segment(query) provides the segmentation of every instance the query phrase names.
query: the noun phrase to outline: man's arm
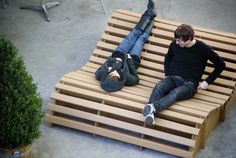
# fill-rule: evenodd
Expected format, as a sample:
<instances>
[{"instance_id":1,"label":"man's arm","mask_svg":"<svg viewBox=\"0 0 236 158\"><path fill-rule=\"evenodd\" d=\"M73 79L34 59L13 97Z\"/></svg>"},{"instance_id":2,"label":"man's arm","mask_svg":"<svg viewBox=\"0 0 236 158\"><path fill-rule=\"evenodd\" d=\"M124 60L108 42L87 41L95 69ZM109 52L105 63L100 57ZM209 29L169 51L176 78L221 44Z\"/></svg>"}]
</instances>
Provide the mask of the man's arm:
<instances>
[{"instance_id":1,"label":"man's arm","mask_svg":"<svg viewBox=\"0 0 236 158\"><path fill-rule=\"evenodd\" d=\"M173 47L174 41L170 44L167 54L165 56L164 62L164 66L165 76L169 76L169 70L171 59L173 55Z\"/></svg>"},{"instance_id":2,"label":"man's arm","mask_svg":"<svg viewBox=\"0 0 236 158\"><path fill-rule=\"evenodd\" d=\"M127 73L128 73L126 82L125 84L130 86L135 85L139 83L139 79L136 67L135 66L134 62L131 57L128 57L127 61L128 67Z\"/></svg>"},{"instance_id":3,"label":"man's arm","mask_svg":"<svg viewBox=\"0 0 236 158\"><path fill-rule=\"evenodd\" d=\"M112 67L113 63L116 61L115 58L113 58L109 57L104 64L103 64L99 67L95 73L95 76L98 81L101 81L102 77L108 73L108 71L110 71L109 67Z\"/></svg>"},{"instance_id":4,"label":"man's arm","mask_svg":"<svg viewBox=\"0 0 236 158\"><path fill-rule=\"evenodd\" d=\"M221 57L211 49L210 51L212 52L209 54L209 59L213 64L214 65L214 69L210 75L206 78L206 81L208 84L212 84L215 80L221 73L225 68L226 67L225 63Z\"/></svg>"},{"instance_id":5,"label":"man's arm","mask_svg":"<svg viewBox=\"0 0 236 158\"><path fill-rule=\"evenodd\" d=\"M225 63L221 57L215 52L214 52L212 48L209 47L207 48L209 53L208 59L213 63L214 67L214 69L211 74L207 77L205 81L199 83L198 89L205 89L209 86L208 85L212 84L215 80L221 73L225 68L226 67Z\"/></svg>"},{"instance_id":6,"label":"man's arm","mask_svg":"<svg viewBox=\"0 0 236 158\"><path fill-rule=\"evenodd\" d=\"M105 64L105 63L99 67L95 73L95 76L98 81L101 81L102 77L108 72L108 68Z\"/></svg>"}]
</instances>

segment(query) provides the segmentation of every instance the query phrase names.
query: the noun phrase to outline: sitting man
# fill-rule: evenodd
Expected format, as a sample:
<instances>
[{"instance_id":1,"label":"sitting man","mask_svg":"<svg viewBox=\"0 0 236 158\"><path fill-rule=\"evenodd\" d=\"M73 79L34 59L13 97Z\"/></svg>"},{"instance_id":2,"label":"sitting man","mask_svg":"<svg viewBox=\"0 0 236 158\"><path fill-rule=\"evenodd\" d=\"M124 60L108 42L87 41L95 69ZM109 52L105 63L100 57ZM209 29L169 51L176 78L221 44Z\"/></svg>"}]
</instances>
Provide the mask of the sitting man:
<instances>
[{"instance_id":1,"label":"sitting man","mask_svg":"<svg viewBox=\"0 0 236 158\"><path fill-rule=\"evenodd\" d=\"M155 116L164 109L168 108L171 105L177 101L190 98L194 96L198 89L205 89L218 77L225 67L225 64L221 57L218 56L211 48L201 41L194 39L194 31L192 27L185 24L181 24L175 31L174 35L175 39L170 45L164 61L165 78L158 83L153 90L148 103L143 110L143 114L145 118L145 122L151 125L155 124ZM204 81L200 81L202 76L208 60L212 62L214 66L214 69Z\"/></svg>"}]
</instances>

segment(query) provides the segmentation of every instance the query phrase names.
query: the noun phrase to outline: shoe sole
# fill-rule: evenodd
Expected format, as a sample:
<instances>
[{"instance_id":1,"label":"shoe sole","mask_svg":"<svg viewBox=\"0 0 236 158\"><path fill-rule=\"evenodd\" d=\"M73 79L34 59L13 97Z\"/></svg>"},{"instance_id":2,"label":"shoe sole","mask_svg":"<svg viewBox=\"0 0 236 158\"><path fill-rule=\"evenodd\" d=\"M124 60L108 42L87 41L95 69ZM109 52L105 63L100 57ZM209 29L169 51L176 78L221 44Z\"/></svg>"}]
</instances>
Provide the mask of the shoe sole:
<instances>
[{"instance_id":1,"label":"shoe sole","mask_svg":"<svg viewBox=\"0 0 236 158\"><path fill-rule=\"evenodd\" d=\"M143 116L145 117L150 114L154 112L155 112L155 111L154 107L149 104L147 104L144 108L142 112Z\"/></svg>"},{"instance_id":2,"label":"shoe sole","mask_svg":"<svg viewBox=\"0 0 236 158\"><path fill-rule=\"evenodd\" d=\"M149 125L154 125L155 124L155 120L152 118L154 117L148 116L145 118L145 123Z\"/></svg>"}]
</instances>

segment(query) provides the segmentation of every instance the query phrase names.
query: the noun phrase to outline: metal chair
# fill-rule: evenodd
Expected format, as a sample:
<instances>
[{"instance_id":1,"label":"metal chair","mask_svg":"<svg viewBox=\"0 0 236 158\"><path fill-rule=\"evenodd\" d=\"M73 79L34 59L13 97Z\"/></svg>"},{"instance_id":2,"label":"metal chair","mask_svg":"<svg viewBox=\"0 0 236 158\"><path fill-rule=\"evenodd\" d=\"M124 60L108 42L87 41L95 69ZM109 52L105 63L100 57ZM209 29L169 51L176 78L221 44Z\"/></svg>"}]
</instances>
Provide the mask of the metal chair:
<instances>
[{"instance_id":1,"label":"metal chair","mask_svg":"<svg viewBox=\"0 0 236 158\"><path fill-rule=\"evenodd\" d=\"M20 7L21 9L36 10L43 11L45 15L47 21L50 21L51 19L48 13L48 9L49 9L60 4L59 2L51 2L45 3L44 0L40 0L40 5L36 6L26 6ZM105 14L106 14L106 11L104 5L103 0L100 0L101 4ZM5 6L4 4L4 0L1 1L3 1L3 5ZM7 0L9 1L11 0Z\"/></svg>"},{"instance_id":2,"label":"metal chair","mask_svg":"<svg viewBox=\"0 0 236 158\"><path fill-rule=\"evenodd\" d=\"M61 3L57 2L51 2L45 3L44 0L40 0L40 5L36 6L24 6L19 8L23 9L34 10L43 11L45 15L46 20L48 21L52 20L51 19L48 13L48 9L53 8L51 7L57 6Z\"/></svg>"},{"instance_id":3,"label":"metal chair","mask_svg":"<svg viewBox=\"0 0 236 158\"><path fill-rule=\"evenodd\" d=\"M11 0L2 0L3 8L7 7L5 5L7 4L5 2L7 1L8 4L11 4Z\"/></svg>"},{"instance_id":4,"label":"metal chair","mask_svg":"<svg viewBox=\"0 0 236 158\"><path fill-rule=\"evenodd\" d=\"M105 14L106 14L106 11L104 5L103 0L100 0L101 4Z\"/></svg>"}]
</instances>

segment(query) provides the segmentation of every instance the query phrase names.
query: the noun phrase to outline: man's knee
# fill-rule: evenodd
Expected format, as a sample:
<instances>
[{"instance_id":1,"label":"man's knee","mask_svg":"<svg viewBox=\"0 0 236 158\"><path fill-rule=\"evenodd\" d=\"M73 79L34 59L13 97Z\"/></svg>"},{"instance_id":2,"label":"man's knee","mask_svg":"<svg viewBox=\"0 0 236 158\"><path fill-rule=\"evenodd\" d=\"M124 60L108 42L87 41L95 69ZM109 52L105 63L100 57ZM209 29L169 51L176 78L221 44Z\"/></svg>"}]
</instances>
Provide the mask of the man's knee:
<instances>
[{"instance_id":1,"label":"man's knee","mask_svg":"<svg viewBox=\"0 0 236 158\"><path fill-rule=\"evenodd\" d=\"M157 84L153 90L154 93L158 93L164 95L164 91L162 86L158 84Z\"/></svg>"},{"instance_id":2,"label":"man's knee","mask_svg":"<svg viewBox=\"0 0 236 158\"><path fill-rule=\"evenodd\" d=\"M168 94L172 96L171 97L173 101L177 101L180 95L181 94L177 91L175 90L173 90Z\"/></svg>"},{"instance_id":3,"label":"man's knee","mask_svg":"<svg viewBox=\"0 0 236 158\"><path fill-rule=\"evenodd\" d=\"M179 87L170 92L170 93L175 100L176 101L181 100L188 99L192 97L193 97L194 93L194 91L190 88L186 86L183 86Z\"/></svg>"}]
</instances>

